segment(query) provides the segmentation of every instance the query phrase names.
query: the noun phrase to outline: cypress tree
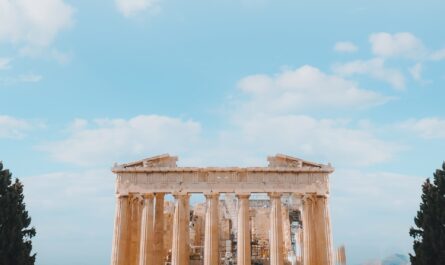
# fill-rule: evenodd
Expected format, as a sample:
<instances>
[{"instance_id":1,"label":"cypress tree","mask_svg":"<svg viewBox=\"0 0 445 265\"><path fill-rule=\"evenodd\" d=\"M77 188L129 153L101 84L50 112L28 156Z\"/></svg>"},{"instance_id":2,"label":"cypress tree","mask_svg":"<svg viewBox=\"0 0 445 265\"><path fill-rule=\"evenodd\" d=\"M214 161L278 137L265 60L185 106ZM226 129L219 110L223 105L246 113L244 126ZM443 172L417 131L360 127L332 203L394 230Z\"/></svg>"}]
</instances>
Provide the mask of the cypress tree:
<instances>
[{"instance_id":1,"label":"cypress tree","mask_svg":"<svg viewBox=\"0 0 445 265\"><path fill-rule=\"evenodd\" d=\"M34 227L30 227L31 219L26 210L25 207L22 183L17 179L12 183L12 175L8 170L3 170L3 164L0 160L0 265L34 265L36 254L31 255L32 245L31 239L35 236L36 232Z\"/></svg>"},{"instance_id":2,"label":"cypress tree","mask_svg":"<svg viewBox=\"0 0 445 265\"><path fill-rule=\"evenodd\" d=\"M414 254L410 254L411 265L445 265L445 162L444 162L441 169L435 170L433 183L428 179L425 181L422 187L423 193L421 197L421 201L420 208L414 220L415 225L416 226L410 229L410 236L414 238L413 248L414 250Z\"/></svg>"}]
</instances>

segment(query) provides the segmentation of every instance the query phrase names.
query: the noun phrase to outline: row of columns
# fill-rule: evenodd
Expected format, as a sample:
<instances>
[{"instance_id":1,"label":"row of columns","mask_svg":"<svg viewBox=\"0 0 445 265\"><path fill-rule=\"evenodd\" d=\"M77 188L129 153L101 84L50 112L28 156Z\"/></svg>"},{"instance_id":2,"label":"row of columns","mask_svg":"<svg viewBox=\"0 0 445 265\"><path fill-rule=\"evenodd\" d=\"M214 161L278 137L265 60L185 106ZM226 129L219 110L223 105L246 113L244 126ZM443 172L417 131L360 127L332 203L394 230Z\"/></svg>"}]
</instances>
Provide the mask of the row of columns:
<instances>
[{"instance_id":1,"label":"row of columns","mask_svg":"<svg viewBox=\"0 0 445 265\"><path fill-rule=\"evenodd\" d=\"M142 211L138 211L139 207L132 203L132 199L140 200L141 198L122 195L118 197L116 205L116 213L111 265L162 265L164 257L163 249L164 219L163 211L164 203L164 193L142 195ZM333 265L332 252L332 245L329 212L327 202L327 198L323 196L310 195L303 198L303 224L304 250L303 255L304 265ZM173 220L172 265L189 265L189 203L190 195L185 193L174 193L175 201L175 208ZM215 265L219 263L219 193L214 193L205 194L207 207L205 221L204 265ZM269 241L271 265L283 265L283 224L281 208L281 193L268 193L271 201ZM237 194L238 205L237 265L251 265L251 251L249 215L249 193ZM130 225L132 221L137 225Z\"/></svg>"}]
</instances>

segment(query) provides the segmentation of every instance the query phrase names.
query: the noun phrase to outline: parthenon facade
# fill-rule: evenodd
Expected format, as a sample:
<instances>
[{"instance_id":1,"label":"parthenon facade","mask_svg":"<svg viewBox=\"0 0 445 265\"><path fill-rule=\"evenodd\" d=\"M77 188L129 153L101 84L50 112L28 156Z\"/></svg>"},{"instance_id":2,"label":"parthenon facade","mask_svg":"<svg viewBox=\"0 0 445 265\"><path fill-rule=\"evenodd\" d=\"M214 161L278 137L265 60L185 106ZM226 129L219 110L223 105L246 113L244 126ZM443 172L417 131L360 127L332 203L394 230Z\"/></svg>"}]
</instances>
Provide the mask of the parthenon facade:
<instances>
[{"instance_id":1,"label":"parthenon facade","mask_svg":"<svg viewBox=\"0 0 445 265\"><path fill-rule=\"evenodd\" d=\"M334 259L328 202L329 190L329 175L335 170L329 165L319 164L280 154L268 158L269 163L268 167L180 167L176 165L177 157L163 155L129 163L114 166L112 170L117 176L116 183L116 209L112 250L111 265L195 265L199 264L210 265L228 264L247 265L253 264L276 265L334 265ZM205 204L190 205L190 197L193 193L205 195ZM173 200L168 201L167 196Z\"/></svg>"}]
</instances>

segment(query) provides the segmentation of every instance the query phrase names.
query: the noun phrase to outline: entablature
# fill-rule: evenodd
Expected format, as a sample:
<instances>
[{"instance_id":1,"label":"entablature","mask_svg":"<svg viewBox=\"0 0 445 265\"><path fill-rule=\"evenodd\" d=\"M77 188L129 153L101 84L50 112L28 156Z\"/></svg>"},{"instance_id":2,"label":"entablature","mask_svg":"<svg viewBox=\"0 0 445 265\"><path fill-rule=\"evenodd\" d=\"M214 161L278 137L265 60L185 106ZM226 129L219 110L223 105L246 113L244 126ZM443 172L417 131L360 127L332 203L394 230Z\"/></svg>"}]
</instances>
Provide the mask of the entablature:
<instances>
[{"instance_id":1,"label":"entablature","mask_svg":"<svg viewBox=\"0 0 445 265\"><path fill-rule=\"evenodd\" d=\"M258 193L269 192L312 193L324 195L329 193L329 174L335 170L329 165L324 165L282 155L268 158L270 166L266 167L181 167L176 166L177 157L171 157L167 155L163 155L113 167L112 171L117 174L116 190L118 194L153 192L186 192L190 193L219 192L223 193L234 192L243 192Z\"/></svg>"}]
</instances>

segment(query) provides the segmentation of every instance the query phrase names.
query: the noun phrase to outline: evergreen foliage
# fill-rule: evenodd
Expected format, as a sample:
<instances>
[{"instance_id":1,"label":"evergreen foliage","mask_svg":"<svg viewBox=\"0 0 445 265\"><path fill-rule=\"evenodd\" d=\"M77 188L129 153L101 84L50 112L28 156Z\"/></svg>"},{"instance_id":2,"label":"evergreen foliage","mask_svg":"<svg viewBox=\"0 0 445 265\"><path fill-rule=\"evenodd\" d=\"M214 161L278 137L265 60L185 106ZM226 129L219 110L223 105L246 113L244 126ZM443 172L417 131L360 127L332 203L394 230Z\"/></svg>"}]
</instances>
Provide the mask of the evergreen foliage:
<instances>
[{"instance_id":1,"label":"evergreen foliage","mask_svg":"<svg viewBox=\"0 0 445 265\"><path fill-rule=\"evenodd\" d=\"M445 162L444 162L441 169L435 171L433 183L428 178L422 186L423 192L421 199L420 209L417 213L417 215L414 220L415 224L415 228L410 229L410 236L414 238L414 245L413 243L414 254L410 255L411 265L445 265Z\"/></svg>"},{"instance_id":2,"label":"evergreen foliage","mask_svg":"<svg viewBox=\"0 0 445 265\"><path fill-rule=\"evenodd\" d=\"M22 183L17 179L12 183L12 175L7 169L3 169L3 165L0 160L0 265L34 265L36 254L31 255L32 245L31 238L35 236L36 232L34 227L29 228L31 220L25 207Z\"/></svg>"}]
</instances>

